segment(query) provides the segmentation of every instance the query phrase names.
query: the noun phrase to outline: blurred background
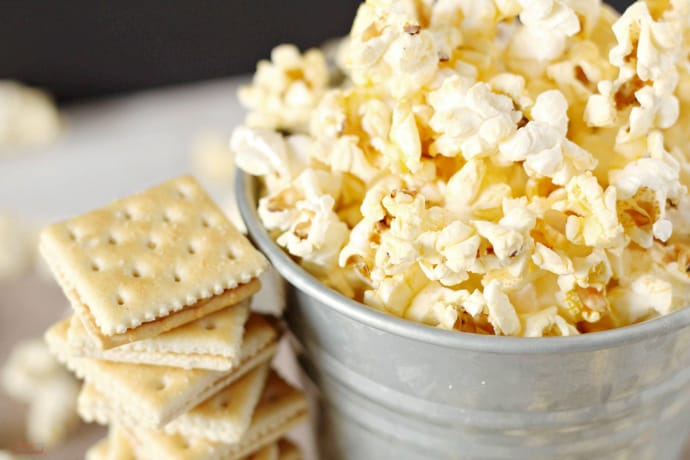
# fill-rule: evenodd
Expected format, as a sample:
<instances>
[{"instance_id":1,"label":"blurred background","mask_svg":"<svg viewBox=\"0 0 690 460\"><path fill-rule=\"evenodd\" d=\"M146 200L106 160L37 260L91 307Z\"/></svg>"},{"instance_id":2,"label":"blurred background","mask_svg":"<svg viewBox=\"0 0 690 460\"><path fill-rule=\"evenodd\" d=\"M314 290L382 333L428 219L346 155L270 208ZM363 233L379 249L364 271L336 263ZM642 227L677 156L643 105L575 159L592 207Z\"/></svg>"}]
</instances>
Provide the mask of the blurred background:
<instances>
[{"instance_id":1,"label":"blurred background","mask_svg":"<svg viewBox=\"0 0 690 460\"><path fill-rule=\"evenodd\" d=\"M258 59L267 57L276 44L290 42L302 48L318 46L327 39L348 33L359 0L322 1L318 0L281 1L273 0L241 1L206 0L196 1L145 1L94 2L83 0L72 0L65 2L22 1L0 2L0 78L11 78L48 89L62 102L151 87L248 73L253 71Z\"/></svg>"},{"instance_id":2,"label":"blurred background","mask_svg":"<svg viewBox=\"0 0 690 460\"><path fill-rule=\"evenodd\" d=\"M359 0L296 0L290 1L266 0L243 1L201 0L91 2L86 0L72 0L65 2L34 1L5 1L0 3L0 78L12 78L47 89L63 102L157 86L249 73L254 69L258 59L265 58L277 43L296 43L301 49L320 45L326 39L347 34ZM630 2L618 0L610 3L620 10L624 9Z\"/></svg>"},{"instance_id":3,"label":"blurred background","mask_svg":"<svg viewBox=\"0 0 690 460\"><path fill-rule=\"evenodd\" d=\"M25 438L34 419L46 420L47 412L25 391L7 391L7 369L25 376L37 371L28 365L43 358L36 346L44 330L68 310L67 302L36 253L36 234L44 225L97 207L180 174L194 173L231 217L236 214L232 192L233 164L226 144L232 128L242 122L244 113L236 98L237 87L248 81L259 59L268 58L271 49L279 43L293 43L303 50L348 33L359 0L228 1L212 0L187 1L169 0L102 2L71 0L60 2L13 0L0 2L0 366L3 385L0 389L0 459L4 450L49 460L82 458L84 450L105 433L101 428L81 425L66 443L52 448L45 442ZM43 90L54 97L59 113L45 95L8 82L12 80ZM45 136L20 147L12 142L26 138L26 132L41 132ZM50 365L31 378L46 381L55 379ZM630 2L612 2L620 11ZM59 422L59 410L52 406L53 414Z\"/></svg>"}]
</instances>

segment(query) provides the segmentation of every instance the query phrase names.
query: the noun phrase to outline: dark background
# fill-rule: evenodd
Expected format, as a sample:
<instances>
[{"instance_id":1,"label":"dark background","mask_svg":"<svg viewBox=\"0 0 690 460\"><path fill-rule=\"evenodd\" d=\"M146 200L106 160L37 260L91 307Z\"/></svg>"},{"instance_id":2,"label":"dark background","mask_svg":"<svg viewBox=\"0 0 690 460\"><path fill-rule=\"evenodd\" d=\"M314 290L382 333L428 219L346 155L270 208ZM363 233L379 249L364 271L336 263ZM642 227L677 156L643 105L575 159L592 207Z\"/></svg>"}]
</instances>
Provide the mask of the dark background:
<instances>
[{"instance_id":1,"label":"dark background","mask_svg":"<svg viewBox=\"0 0 690 460\"><path fill-rule=\"evenodd\" d=\"M326 39L347 34L360 0L198 0L152 0L107 2L90 0L23 0L14 1L0 0L0 78L10 78L49 89L61 102L149 87L252 72L258 59L267 57L273 46L285 42L294 43L303 48L320 45ZM625 7L630 1L613 1L617 7Z\"/></svg>"}]
</instances>

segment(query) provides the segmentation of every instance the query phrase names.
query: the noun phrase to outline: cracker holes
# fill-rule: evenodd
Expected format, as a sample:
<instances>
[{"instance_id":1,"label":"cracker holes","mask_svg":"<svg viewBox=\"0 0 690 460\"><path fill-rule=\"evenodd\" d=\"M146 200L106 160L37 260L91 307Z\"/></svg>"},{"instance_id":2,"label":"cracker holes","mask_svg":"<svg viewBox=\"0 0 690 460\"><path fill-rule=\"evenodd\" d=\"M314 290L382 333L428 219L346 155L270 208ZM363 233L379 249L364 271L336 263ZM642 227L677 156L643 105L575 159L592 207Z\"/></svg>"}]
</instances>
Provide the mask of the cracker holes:
<instances>
[{"instance_id":1,"label":"cracker holes","mask_svg":"<svg viewBox=\"0 0 690 460\"><path fill-rule=\"evenodd\" d=\"M175 196L179 199L184 199L188 198L188 194L184 189L180 188L177 188L175 192Z\"/></svg>"},{"instance_id":2,"label":"cracker holes","mask_svg":"<svg viewBox=\"0 0 690 460\"><path fill-rule=\"evenodd\" d=\"M125 209L119 212L119 218L122 220L127 221L131 221L133 217L131 212L129 210Z\"/></svg>"},{"instance_id":3,"label":"cracker holes","mask_svg":"<svg viewBox=\"0 0 690 460\"><path fill-rule=\"evenodd\" d=\"M197 253L197 249L196 248L193 244L189 244L187 247L187 251L189 255L194 255Z\"/></svg>"},{"instance_id":4,"label":"cracker holes","mask_svg":"<svg viewBox=\"0 0 690 460\"><path fill-rule=\"evenodd\" d=\"M169 213L164 213L162 217L163 222L168 224L172 223L172 219Z\"/></svg>"},{"instance_id":5,"label":"cracker holes","mask_svg":"<svg viewBox=\"0 0 690 460\"><path fill-rule=\"evenodd\" d=\"M116 300L117 305L119 306L123 306L125 305L125 301L122 295L117 295Z\"/></svg>"},{"instance_id":6,"label":"cracker holes","mask_svg":"<svg viewBox=\"0 0 690 460\"><path fill-rule=\"evenodd\" d=\"M204 216L203 216L201 220L201 223L202 227L206 228L210 228L211 224L211 223L208 217Z\"/></svg>"},{"instance_id":7,"label":"cracker holes","mask_svg":"<svg viewBox=\"0 0 690 460\"><path fill-rule=\"evenodd\" d=\"M173 279L175 283L177 283L181 282L181 277L179 273L175 272L173 275Z\"/></svg>"},{"instance_id":8,"label":"cracker holes","mask_svg":"<svg viewBox=\"0 0 690 460\"><path fill-rule=\"evenodd\" d=\"M92 261L90 265L90 268L92 272L100 272L101 268L99 264L95 261Z\"/></svg>"},{"instance_id":9,"label":"cracker holes","mask_svg":"<svg viewBox=\"0 0 690 460\"><path fill-rule=\"evenodd\" d=\"M114 246L118 244L118 240L112 235L110 235L107 240L107 243L112 246Z\"/></svg>"},{"instance_id":10,"label":"cracker holes","mask_svg":"<svg viewBox=\"0 0 690 460\"><path fill-rule=\"evenodd\" d=\"M227 259L232 261L237 259L237 257L232 249L228 249L226 252L226 257Z\"/></svg>"},{"instance_id":11,"label":"cracker holes","mask_svg":"<svg viewBox=\"0 0 690 460\"><path fill-rule=\"evenodd\" d=\"M140 270L138 268L134 267L131 272L131 276L134 278L141 278L142 275Z\"/></svg>"},{"instance_id":12,"label":"cracker holes","mask_svg":"<svg viewBox=\"0 0 690 460\"><path fill-rule=\"evenodd\" d=\"M202 325L204 329L209 331L217 329L216 328L216 324L212 322L206 322Z\"/></svg>"},{"instance_id":13,"label":"cracker holes","mask_svg":"<svg viewBox=\"0 0 690 460\"><path fill-rule=\"evenodd\" d=\"M227 409L229 406L229 401L227 400L223 400L219 403L219 407L222 409Z\"/></svg>"},{"instance_id":14,"label":"cracker holes","mask_svg":"<svg viewBox=\"0 0 690 460\"><path fill-rule=\"evenodd\" d=\"M68 233L68 239L73 242L76 242L78 238L77 237L76 233L72 230L69 230Z\"/></svg>"},{"instance_id":15,"label":"cracker holes","mask_svg":"<svg viewBox=\"0 0 690 460\"><path fill-rule=\"evenodd\" d=\"M151 240L148 240L146 247L152 250L156 249L158 245L155 241Z\"/></svg>"},{"instance_id":16,"label":"cracker holes","mask_svg":"<svg viewBox=\"0 0 690 460\"><path fill-rule=\"evenodd\" d=\"M170 384L170 378L168 375L164 375L157 379L154 383L154 387L156 391L161 391L167 388Z\"/></svg>"}]
</instances>

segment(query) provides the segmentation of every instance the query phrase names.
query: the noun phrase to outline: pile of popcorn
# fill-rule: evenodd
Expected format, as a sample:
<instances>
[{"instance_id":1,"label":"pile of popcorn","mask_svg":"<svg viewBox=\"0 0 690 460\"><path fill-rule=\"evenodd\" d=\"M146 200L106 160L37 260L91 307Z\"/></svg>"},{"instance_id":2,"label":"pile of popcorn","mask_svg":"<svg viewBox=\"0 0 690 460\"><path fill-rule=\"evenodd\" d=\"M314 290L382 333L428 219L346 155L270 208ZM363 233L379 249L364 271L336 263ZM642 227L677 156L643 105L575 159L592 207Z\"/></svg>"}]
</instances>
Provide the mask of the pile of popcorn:
<instances>
[{"instance_id":1,"label":"pile of popcorn","mask_svg":"<svg viewBox=\"0 0 690 460\"><path fill-rule=\"evenodd\" d=\"M230 144L240 168L263 179L264 191L257 207L261 220L278 244L321 282L358 301L394 315L441 328L475 333L520 336L565 336L629 325L683 308L690 297L690 141L690 0L634 2L622 15L596 0L370 0L362 5L332 67L317 49L302 54L290 44L276 47L269 61L260 62L252 83L239 91L240 101L250 110L245 123L234 131Z\"/></svg>"},{"instance_id":2,"label":"pile of popcorn","mask_svg":"<svg viewBox=\"0 0 690 460\"><path fill-rule=\"evenodd\" d=\"M59 136L62 126L59 112L52 97L42 90L24 85L16 81L0 79L0 156L20 151L24 149L42 147L52 143Z\"/></svg>"}]
</instances>

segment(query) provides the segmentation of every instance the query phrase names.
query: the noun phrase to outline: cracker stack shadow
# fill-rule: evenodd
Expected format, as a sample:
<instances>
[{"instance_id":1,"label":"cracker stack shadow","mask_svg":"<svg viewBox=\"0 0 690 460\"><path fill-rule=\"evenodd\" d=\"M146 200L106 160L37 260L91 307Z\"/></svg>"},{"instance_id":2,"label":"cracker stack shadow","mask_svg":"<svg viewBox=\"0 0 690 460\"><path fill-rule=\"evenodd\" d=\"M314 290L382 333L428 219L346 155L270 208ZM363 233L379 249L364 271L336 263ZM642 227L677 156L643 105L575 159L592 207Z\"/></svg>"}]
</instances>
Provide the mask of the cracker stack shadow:
<instances>
[{"instance_id":1,"label":"cracker stack shadow","mask_svg":"<svg viewBox=\"0 0 690 460\"><path fill-rule=\"evenodd\" d=\"M87 421L111 425L108 437L91 448L86 458L177 459L219 459L262 458L299 459L299 450L281 436L306 418L306 401L302 393L285 382L270 366L280 338L280 329L274 320L249 311L250 297L260 289L259 275L268 265L262 255L237 231L194 179L185 176L46 229L41 236L41 250L74 309L73 315L52 326L44 336L52 352L71 370L85 380L78 402L79 415Z\"/></svg>"}]
</instances>

